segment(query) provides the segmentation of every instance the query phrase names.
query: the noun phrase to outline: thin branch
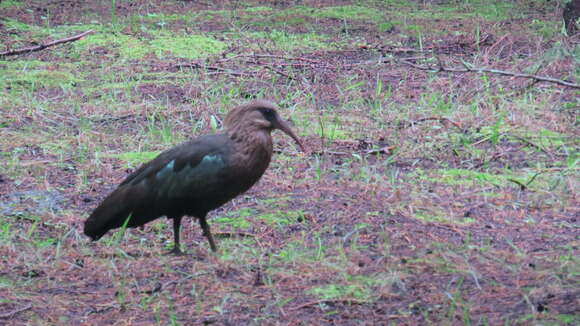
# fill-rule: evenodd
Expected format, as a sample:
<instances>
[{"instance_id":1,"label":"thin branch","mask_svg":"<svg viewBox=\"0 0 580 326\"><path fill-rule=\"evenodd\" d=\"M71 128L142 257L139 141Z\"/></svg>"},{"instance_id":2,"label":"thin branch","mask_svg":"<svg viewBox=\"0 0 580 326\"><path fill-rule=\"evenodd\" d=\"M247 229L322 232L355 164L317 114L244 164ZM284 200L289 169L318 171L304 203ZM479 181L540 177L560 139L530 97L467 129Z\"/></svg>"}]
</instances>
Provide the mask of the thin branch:
<instances>
[{"instance_id":1,"label":"thin branch","mask_svg":"<svg viewBox=\"0 0 580 326\"><path fill-rule=\"evenodd\" d=\"M346 68L363 65L369 65L367 64L375 65L383 63L393 63L397 62L397 58L381 57L377 59L372 59L360 62L357 62L343 65L342 67ZM403 59L408 60L421 60L428 59L428 57L422 56L418 56L414 57L406 57Z\"/></svg>"},{"instance_id":2,"label":"thin branch","mask_svg":"<svg viewBox=\"0 0 580 326\"><path fill-rule=\"evenodd\" d=\"M446 128L448 123L459 129L462 133L466 131L459 125L459 123L453 121L447 118L443 117L425 117L427 118L423 118L413 121L412 121L406 123L408 124L401 126L401 128L405 128L410 127L420 122L429 121L437 121L444 125Z\"/></svg>"},{"instance_id":3,"label":"thin branch","mask_svg":"<svg viewBox=\"0 0 580 326\"><path fill-rule=\"evenodd\" d=\"M210 66L202 65L198 63L179 63L181 64L177 64L173 65L177 68L181 68L184 67L196 69L204 69L210 71L215 71L224 73L229 74L235 76L239 76L250 75L250 74L243 72L237 72L214 66Z\"/></svg>"},{"instance_id":4,"label":"thin branch","mask_svg":"<svg viewBox=\"0 0 580 326\"><path fill-rule=\"evenodd\" d=\"M554 155L549 151L543 147L537 144L536 144L525 138L511 133L504 133L506 136L515 138L533 147L543 152L548 155L551 159L554 159Z\"/></svg>"},{"instance_id":5,"label":"thin branch","mask_svg":"<svg viewBox=\"0 0 580 326\"><path fill-rule=\"evenodd\" d=\"M27 305L7 313L0 314L0 319L7 319L11 318L19 313L23 312L32 308L32 305L28 304L30 305Z\"/></svg>"},{"instance_id":6,"label":"thin branch","mask_svg":"<svg viewBox=\"0 0 580 326\"><path fill-rule=\"evenodd\" d=\"M528 186L541 174L545 172L538 172L534 174L530 180L525 183L525 184L513 178L510 178L507 180L515 183L519 185L521 190L524 191L528 188Z\"/></svg>"},{"instance_id":7,"label":"thin branch","mask_svg":"<svg viewBox=\"0 0 580 326\"><path fill-rule=\"evenodd\" d=\"M390 154L397 146L384 146L384 147L366 150L367 151L354 151L350 152L334 151L325 150L317 151L313 151L308 154L315 155L324 155L341 156L362 155L385 154ZM279 150L274 150L274 152L281 153L286 153L285 151ZM290 154L296 155L296 153L292 153Z\"/></svg>"},{"instance_id":8,"label":"thin branch","mask_svg":"<svg viewBox=\"0 0 580 326\"><path fill-rule=\"evenodd\" d=\"M260 58L270 58L287 60L292 61L303 61L313 63L320 63L320 61L319 60L315 60L299 57L290 57L274 55L262 54L252 54L250 55L240 55L241 57Z\"/></svg>"},{"instance_id":9,"label":"thin branch","mask_svg":"<svg viewBox=\"0 0 580 326\"><path fill-rule=\"evenodd\" d=\"M366 155L377 154L388 154L392 152L396 147L397 146L386 146L376 149L371 149L366 151L365 153Z\"/></svg>"},{"instance_id":10,"label":"thin branch","mask_svg":"<svg viewBox=\"0 0 580 326\"><path fill-rule=\"evenodd\" d=\"M216 238L232 238L237 236L241 237L256 238L257 236L253 234L244 232L212 232L213 236Z\"/></svg>"},{"instance_id":11,"label":"thin branch","mask_svg":"<svg viewBox=\"0 0 580 326\"><path fill-rule=\"evenodd\" d=\"M33 52L39 51L44 49L50 47L60 44L76 41L89 34L94 33L93 29L88 31L84 32L75 36L70 37L35 46L29 47L13 50L2 52L0 52L0 57L4 57L8 56L17 55Z\"/></svg>"},{"instance_id":12,"label":"thin branch","mask_svg":"<svg viewBox=\"0 0 580 326\"><path fill-rule=\"evenodd\" d=\"M218 238L232 238L238 236L244 238L249 238L253 239L257 243L260 248L264 247L260 241L257 235L251 234L252 233L240 232L217 232L212 234L215 236L213 237Z\"/></svg>"},{"instance_id":13,"label":"thin branch","mask_svg":"<svg viewBox=\"0 0 580 326\"><path fill-rule=\"evenodd\" d=\"M290 80L294 80L295 78L289 75L284 72L274 68L271 66L267 65L263 65L264 67L265 68L274 72Z\"/></svg>"},{"instance_id":14,"label":"thin branch","mask_svg":"<svg viewBox=\"0 0 580 326\"><path fill-rule=\"evenodd\" d=\"M356 304L360 305L364 304L368 304L371 302L369 301L353 299L321 299L323 300L312 301L292 308L289 310L298 310L311 306L318 305L324 303L339 303Z\"/></svg>"},{"instance_id":15,"label":"thin branch","mask_svg":"<svg viewBox=\"0 0 580 326\"><path fill-rule=\"evenodd\" d=\"M519 186L521 191L525 191L527 189L527 185L523 183L516 179L512 178L508 178L507 180L516 184Z\"/></svg>"},{"instance_id":16,"label":"thin branch","mask_svg":"<svg viewBox=\"0 0 580 326\"><path fill-rule=\"evenodd\" d=\"M485 72L489 73L515 77L518 78L526 78L533 79L540 82L540 81L553 83L564 86L580 89L580 84L578 84L559 79L549 77L513 72L509 71L485 68L477 67L473 67L464 62L464 69L450 68L444 67L440 65L436 68L428 67L415 64L406 60L398 60L401 62L417 69L435 72L446 72L459 73L470 72L481 73Z\"/></svg>"},{"instance_id":17,"label":"thin branch","mask_svg":"<svg viewBox=\"0 0 580 326\"><path fill-rule=\"evenodd\" d=\"M554 159L554 154L540 145L536 144L525 138L508 132L503 132L505 133L501 133L497 136L511 137L516 139L522 142L543 152L547 155L552 159ZM472 144L471 145L471 146L475 146L480 144L491 139L493 137L491 136L487 136Z\"/></svg>"}]
</instances>

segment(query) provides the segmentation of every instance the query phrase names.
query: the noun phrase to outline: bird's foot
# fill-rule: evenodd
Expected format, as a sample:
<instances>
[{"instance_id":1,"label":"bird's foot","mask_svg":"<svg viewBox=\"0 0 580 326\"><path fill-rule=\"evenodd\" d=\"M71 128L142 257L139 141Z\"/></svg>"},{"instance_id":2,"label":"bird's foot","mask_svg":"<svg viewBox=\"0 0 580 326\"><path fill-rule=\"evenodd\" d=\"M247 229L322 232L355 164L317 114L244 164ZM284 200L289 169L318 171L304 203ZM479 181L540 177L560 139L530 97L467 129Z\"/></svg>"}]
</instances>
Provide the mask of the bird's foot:
<instances>
[{"instance_id":1,"label":"bird's foot","mask_svg":"<svg viewBox=\"0 0 580 326\"><path fill-rule=\"evenodd\" d=\"M170 251L166 253L166 255L170 255L181 256L185 255L185 254L180 248L176 246Z\"/></svg>"}]
</instances>

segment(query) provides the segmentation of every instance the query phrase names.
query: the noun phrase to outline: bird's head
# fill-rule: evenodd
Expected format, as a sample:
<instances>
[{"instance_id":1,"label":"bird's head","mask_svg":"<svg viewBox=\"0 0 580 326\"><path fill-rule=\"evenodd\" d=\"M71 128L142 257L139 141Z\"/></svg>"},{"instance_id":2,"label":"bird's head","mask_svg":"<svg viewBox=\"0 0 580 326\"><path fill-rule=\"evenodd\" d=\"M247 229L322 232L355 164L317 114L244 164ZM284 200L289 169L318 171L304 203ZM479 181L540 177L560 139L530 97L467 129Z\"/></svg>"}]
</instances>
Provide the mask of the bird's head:
<instances>
[{"instance_id":1,"label":"bird's head","mask_svg":"<svg viewBox=\"0 0 580 326\"><path fill-rule=\"evenodd\" d=\"M274 104L270 102L261 100L262 101L254 101L245 105L239 106L231 110L226 117L224 123L226 130L231 131L238 129L245 128L252 129L261 131L265 131L269 133L275 129L278 129L282 131L292 138L300 147L303 152L305 150L299 138L294 133L289 126L287 122L280 117L277 111L278 107Z\"/></svg>"}]
</instances>

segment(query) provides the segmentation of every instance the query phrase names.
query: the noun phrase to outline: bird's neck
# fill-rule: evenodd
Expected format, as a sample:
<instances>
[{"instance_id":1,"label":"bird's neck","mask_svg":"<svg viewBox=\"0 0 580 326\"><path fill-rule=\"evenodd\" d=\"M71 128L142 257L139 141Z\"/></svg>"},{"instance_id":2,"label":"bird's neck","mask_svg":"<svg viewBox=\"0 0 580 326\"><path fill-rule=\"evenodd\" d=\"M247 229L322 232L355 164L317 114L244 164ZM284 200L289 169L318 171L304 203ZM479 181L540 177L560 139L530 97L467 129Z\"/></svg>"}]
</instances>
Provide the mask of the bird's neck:
<instances>
[{"instance_id":1,"label":"bird's neck","mask_svg":"<svg viewBox=\"0 0 580 326\"><path fill-rule=\"evenodd\" d=\"M250 169L261 175L265 170L269 164L273 150L273 145L271 135L269 130L261 128L245 128L228 129L227 135L232 141L235 148L234 152L236 156L238 156L236 161L240 168Z\"/></svg>"}]
</instances>

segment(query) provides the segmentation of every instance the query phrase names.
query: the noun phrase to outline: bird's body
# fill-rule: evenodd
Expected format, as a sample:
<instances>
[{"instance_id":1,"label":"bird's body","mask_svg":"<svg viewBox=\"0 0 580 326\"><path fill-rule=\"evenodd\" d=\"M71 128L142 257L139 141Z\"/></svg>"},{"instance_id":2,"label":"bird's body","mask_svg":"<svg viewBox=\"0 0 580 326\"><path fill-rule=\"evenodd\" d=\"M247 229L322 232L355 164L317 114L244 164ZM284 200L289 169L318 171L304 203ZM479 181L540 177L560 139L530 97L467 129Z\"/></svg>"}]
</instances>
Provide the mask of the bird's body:
<instances>
[{"instance_id":1,"label":"bird's body","mask_svg":"<svg viewBox=\"0 0 580 326\"><path fill-rule=\"evenodd\" d=\"M301 146L300 142L285 123L277 116L275 105L264 101L257 101L232 109L225 120L225 132L221 134L203 136L177 146L164 152L129 175L94 211L85 223L84 232L95 241L111 230L125 224L129 227L137 227L163 216L173 219L175 238L175 253L179 252L179 231L181 218L186 215L197 217L213 251L216 247L206 221L207 213L219 207L247 190L260 179L270 162L273 149L271 134L272 129L280 129L292 137Z\"/></svg>"}]
</instances>

